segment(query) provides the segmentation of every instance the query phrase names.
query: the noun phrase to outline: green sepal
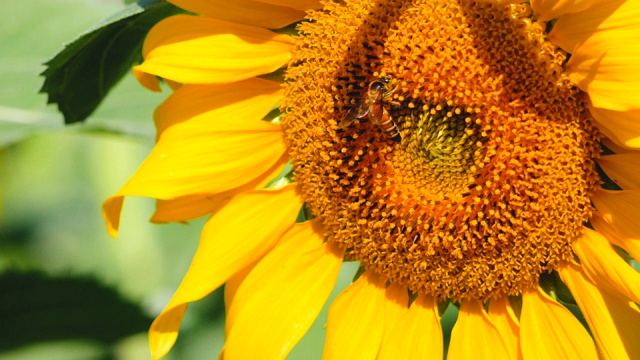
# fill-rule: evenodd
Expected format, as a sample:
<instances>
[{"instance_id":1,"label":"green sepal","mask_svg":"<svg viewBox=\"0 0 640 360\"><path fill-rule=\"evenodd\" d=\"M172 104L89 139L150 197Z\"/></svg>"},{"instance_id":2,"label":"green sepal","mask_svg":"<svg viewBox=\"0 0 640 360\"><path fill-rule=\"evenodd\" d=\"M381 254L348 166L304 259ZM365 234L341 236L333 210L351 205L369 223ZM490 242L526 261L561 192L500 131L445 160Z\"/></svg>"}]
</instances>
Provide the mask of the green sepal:
<instances>
[{"instance_id":1,"label":"green sepal","mask_svg":"<svg viewBox=\"0 0 640 360\"><path fill-rule=\"evenodd\" d=\"M353 283L354 283L364 274L366 270L364 266L362 265L360 265L357 270L353 277L352 282Z\"/></svg>"},{"instance_id":2,"label":"green sepal","mask_svg":"<svg viewBox=\"0 0 640 360\"><path fill-rule=\"evenodd\" d=\"M185 13L183 10L163 0L142 0L128 6L120 12L98 24L67 45L50 60L45 63L47 69L40 74L46 78L39 92L48 94L48 103L56 103L67 124L84 121L98 106L114 85L129 71L133 64L139 63L142 59L141 50L144 39L151 27L166 17L179 13Z\"/></svg>"}]
</instances>

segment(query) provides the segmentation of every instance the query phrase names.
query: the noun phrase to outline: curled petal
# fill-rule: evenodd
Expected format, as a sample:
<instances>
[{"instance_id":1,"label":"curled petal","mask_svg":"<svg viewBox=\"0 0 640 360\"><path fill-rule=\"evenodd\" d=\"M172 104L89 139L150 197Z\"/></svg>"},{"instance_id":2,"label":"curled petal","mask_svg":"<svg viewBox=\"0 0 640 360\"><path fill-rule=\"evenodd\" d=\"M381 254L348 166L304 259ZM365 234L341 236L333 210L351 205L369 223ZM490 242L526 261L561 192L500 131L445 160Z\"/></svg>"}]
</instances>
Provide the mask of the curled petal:
<instances>
[{"instance_id":1,"label":"curled petal","mask_svg":"<svg viewBox=\"0 0 640 360\"><path fill-rule=\"evenodd\" d=\"M522 356L526 359L577 359L594 360L598 359L594 342L586 330L570 311L552 299L540 289L536 288L524 292L522 309L520 321L520 336Z\"/></svg>"},{"instance_id":2,"label":"curled petal","mask_svg":"<svg viewBox=\"0 0 640 360\"><path fill-rule=\"evenodd\" d=\"M592 332L602 359L640 359L640 312L636 304L612 295L602 291L587 279L576 265L568 263L558 269L562 279L571 291L587 322Z\"/></svg>"},{"instance_id":3,"label":"curled petal","mask_svg":"<svg viewBox=\"0 0 640 360\"><path fill-rule=\"evenodd\" d=\"M302 203L294 185L276 190L258 190L236 196L209 219L203 230L200 243L190 267L170 302L152 324L149 335L150 346L153 359L159 359L168 352L177 338L179 326L188 303L199 300L219 287L231 277L254 262L268 252L281 237L294 223Z\"/></svg>"},{"instance_id":4,"label":"curled petal","mask_svg":"<svg viewBox=\"0 0 640 360\"><path fill-rule=\"evenodd\" d=\"M477 301L462 301L460 311L458 317L451 334L451 341L447 358L449 360L480 359L503 359L508 360L513 359L499 330L491 321L484 309L483 304Z\"/></svg>"},{"instance_id":5,"label":"curled petal","mask_svg":"<svg viewBox=\"0 0 640 360\"><path fill-rule=\"evenodd\" d=\"M294 41L287 35L277 34L263 28L239 24L211 18L182 15L176 15L162 21L152 28L145 41L143 48L144 63L134 68L134 73L138 79L148 76L156 76L185 84L212 84L227 83L245 80L256 76L273 72L288 62Z\"/></svg>"},{"instance_id":6,"label":"curled petal","mask_svg":"<svg viewBox=\"0 0 640 360\"><path fill-rule=\"evenodd\" d=\"M355 282L344 290L333 302L329 310L325 345L323 355L323 360L348 359L359 359L364 360L375 359L381 344L384 328L384 322L380 320L385 318L386 297L385 280L368 270Z\"/></svg>"}]
</instances>

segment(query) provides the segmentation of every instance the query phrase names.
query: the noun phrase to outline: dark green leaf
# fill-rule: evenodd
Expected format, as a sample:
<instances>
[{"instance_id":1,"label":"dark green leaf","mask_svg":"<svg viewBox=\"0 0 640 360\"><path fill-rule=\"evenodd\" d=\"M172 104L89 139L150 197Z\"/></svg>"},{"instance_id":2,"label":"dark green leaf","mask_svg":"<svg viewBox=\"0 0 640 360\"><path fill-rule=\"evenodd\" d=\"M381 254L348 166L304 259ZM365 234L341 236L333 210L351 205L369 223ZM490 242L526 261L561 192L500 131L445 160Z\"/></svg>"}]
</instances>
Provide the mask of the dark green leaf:
<instances>
[{"instance_id":1,"label":"dark green leaf","mask_svg":"<svg viewBox=\"0 0 640 360\"><path fill-rule=\"evenodd\" d=\"M67 124L85 120L98 106L109 91L130 69L133 64L140 62L142 43L150 28L159 21L169 16L184 11L163 0L141 0L99 24L72 42L45 64L47 68L41 75L46 77L40 92L48 93L48 103L56 103L63 115Z\"/></svg>"},{"instance_id":2,"label":"dark green leaf","mask_svg":"<svg viewBox=\"0 0 640 360\"><path fill-rule=\"evenodd\" d=\"M0 350L5 350L36 342L69 339L83 339L96 341L107 345L132 334L147 331L153 319L146 316L138 306L123 299L114 290L99 284L94 279L80 278L51 278L39 273L21 273L9 272L0 276L0 318L2 322L0 329Z\"/></svg>"}]
</instances>

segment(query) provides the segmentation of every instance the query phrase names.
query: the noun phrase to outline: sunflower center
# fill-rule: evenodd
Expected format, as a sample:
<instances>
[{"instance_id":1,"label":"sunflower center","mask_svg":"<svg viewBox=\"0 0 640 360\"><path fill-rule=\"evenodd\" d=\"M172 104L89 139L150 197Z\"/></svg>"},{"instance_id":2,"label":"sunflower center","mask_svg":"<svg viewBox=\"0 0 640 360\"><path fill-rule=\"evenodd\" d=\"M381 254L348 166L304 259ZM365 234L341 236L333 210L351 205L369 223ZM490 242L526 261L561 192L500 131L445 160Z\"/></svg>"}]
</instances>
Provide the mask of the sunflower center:
<instances>
[{"instance_id":1,"label":"sunflower center","mask_svg":"<svg viewBox=\"0 0 640 360\"><path fill-rule=\"evenodd\" d=\"M327 227L328 239L344 246L348 259L358 260L391 281L398 281L415 292L429 294L442 299L484 299L505 294L514 295L537 284L539 275L571 257L570 243L579 236L583 223L589 219L592 209L589 198L598 182L593 159L599 155L598 135L585 110L585 95L571 85L562 69L568 56L545 38L546 25L535 21L527 4L509 5L473 1L397 0L380 1L348 0L343 3L327 3L324 9L310 14L310 21L301 25L296 51L287 73L287 97L283 122L291 156L306 202Z\"/></svg>"}]
</instances>

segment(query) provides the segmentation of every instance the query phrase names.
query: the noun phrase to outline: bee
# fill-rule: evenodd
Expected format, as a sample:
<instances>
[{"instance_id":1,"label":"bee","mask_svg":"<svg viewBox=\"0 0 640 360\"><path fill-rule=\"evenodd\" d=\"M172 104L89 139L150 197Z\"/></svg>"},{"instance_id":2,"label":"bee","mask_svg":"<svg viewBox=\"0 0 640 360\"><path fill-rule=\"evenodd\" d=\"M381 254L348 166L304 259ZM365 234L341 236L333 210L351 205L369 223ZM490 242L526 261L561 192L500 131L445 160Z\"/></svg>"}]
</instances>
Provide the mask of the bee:
<instances>
[{"instance_id":1,"label":"bee","mask_svg":"<svg viewBox=\"0 0 640 360\"><path fill-rule=\"evenodd\" d=\"M391 85L389 78L381 77L371 82L365 95L358 101L356 105L349 110L338 126L344 128L349 126L357 119L362 119L366 117L378 126L386 136L388 138L399 143L402 139L401 135L395 123L388 110L388 100L396 88Z\"/></svg>"}]
</instances>

